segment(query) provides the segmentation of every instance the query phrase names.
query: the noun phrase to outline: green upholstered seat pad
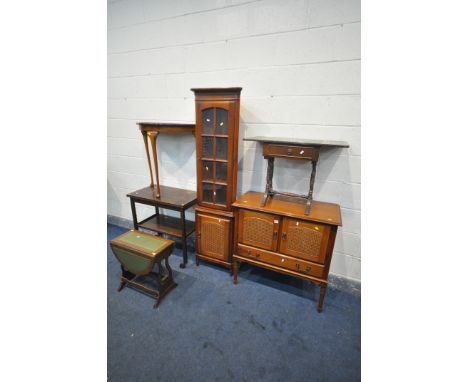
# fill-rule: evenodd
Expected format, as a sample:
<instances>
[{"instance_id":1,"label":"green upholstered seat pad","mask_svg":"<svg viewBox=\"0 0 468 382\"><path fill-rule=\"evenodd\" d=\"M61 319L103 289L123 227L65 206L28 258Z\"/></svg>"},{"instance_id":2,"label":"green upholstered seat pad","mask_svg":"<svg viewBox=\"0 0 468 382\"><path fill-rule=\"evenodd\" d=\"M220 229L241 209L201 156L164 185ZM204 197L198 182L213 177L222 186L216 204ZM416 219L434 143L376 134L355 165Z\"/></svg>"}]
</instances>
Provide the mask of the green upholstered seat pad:
<instances>
[{"instance_id":1,"label":"green upholstered seat pad","mask_svg":"<svg viewBox=\"0 0 468 382\"><path fill-rule=\"evenodd\" d=\"M153 253L159 251L169 240L155 236L150 236L142 234L138 231L129 231L118 237L119 241L142 249L145 252Z\"/></svg>"}]
</instances>

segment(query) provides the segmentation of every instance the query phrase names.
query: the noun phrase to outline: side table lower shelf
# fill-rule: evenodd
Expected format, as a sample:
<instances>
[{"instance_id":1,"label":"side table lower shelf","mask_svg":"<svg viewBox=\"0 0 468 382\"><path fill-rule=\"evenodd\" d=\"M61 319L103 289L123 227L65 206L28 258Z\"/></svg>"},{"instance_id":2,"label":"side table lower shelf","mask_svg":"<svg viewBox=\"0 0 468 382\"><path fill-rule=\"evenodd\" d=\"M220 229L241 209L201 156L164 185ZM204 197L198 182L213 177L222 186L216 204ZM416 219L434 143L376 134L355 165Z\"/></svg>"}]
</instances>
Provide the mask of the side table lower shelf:
<instances>
[{"instance_id":1,"label":"side table lower shelf","mask_svg":"<svg viewBox=\"0 0 468 382\"><path fill-rule=\"evenodd\" d=\"M164 215L153 214L153 215L145 219L138 223L138 226L149 230L174 236L181 238L183 237L183 224L181 218ZM186 220L186 236L188 236L195 231L195 222Z\"/></svg>"}]
</instances>

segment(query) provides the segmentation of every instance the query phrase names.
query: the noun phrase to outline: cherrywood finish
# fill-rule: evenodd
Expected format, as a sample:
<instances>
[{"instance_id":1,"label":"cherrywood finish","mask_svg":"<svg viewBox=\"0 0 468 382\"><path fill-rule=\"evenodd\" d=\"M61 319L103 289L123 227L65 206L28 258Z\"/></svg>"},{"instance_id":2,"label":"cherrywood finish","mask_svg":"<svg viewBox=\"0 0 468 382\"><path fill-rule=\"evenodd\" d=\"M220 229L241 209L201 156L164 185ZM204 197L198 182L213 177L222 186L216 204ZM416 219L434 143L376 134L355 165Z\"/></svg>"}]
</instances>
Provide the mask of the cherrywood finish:
<instances>
[{"instance_id":1,"label":"cherrywood finish","mask_svg":"<svg viewBox=\"0 0 468 382\"><path fill-rule=\"evenodd\" d=\"M195 98L196 125L197 179L196 234L196 263L199 264L199 260L205 260L231 268L232 262L233 214L231 204L236 200L237 179L238 141L240 98L241 88L194 88Z\"/></svg>"},{"instance_id":2,"label":"cherrywood finish","mask_svg":"<svg viewBox=\"0 0 468 382\"><path fill-rule=\"evenodd\" d=\"M196 204L196 191L182 189L161 185L159 198L156 189L150 186L127 194L130 199L131 205L134 229L144 228L160 234L166 234L180 238L182 243L183 261L179 266L184 269L188 261L187 248L187 237L195 231L195 222L185 220L185 211ZM141 221L138 221L135 205L135 203L149 205L155 207L155 214ZM180 218L159 214L159 207L180 212Z\"/></svg>"},{"instance_id":3,"label":"cherrywood finish","mask_svg":"<svg viewBox=\"0 0 468 382\"><path fill-rule=\"evenodd\" d=\"M319 150L314 147L305 147L297 145L288 145L268 144L268 143L263 145L263 157L279 157L295 159L307 159L317 161L319 156Z\"/></svg>"},{"instance_id":4,"label":"cherrywood finish","mask_svg":"<svg viewBox=\"0 0 468 382\"><path fill-rule=\"evenodd\" d=\"M332 225L341 226L342 224L340 206L336 204L324 202L316 201L313 204L309 215L303 215L302 213L305 205L305 201L299 198L289 197L281 195L277 197L269 199L264 207L260 206L260 202L262 198L262 193L258 192L249 191L238 198L232 206L244 209L291 217L293 218L298 217L302 220L328 224Z\"/></svg>"},{"instance_id":5,"label":"cherrywood finish","mask_svg":"<svg viewBox=\"0 0 468 382\"><path fill-rule=\"evenodd\" d=\"M237 284L237 279L239 267L242 262L246 262L261 267L307 280L320 285L320 295L317 307L318 312L322 311L325 292L337 229L341 224L341 213L340 208L337 204L314 201L309 215L303 215L303 210L306 203L303 199L281 195L267 200L265 206L259 205L263 195L258 192L249 192L241 196L232 206L235 208L235 217L233 268L234 284Z\"/></svg>"},{"instance_id":6,"label":"cherrywood finish","mask_svg":"<svg viewBox=\"0 0 468 382\"><path fill-rule=\"evenodd\" d=\"M119 240L122 235L111 240L110 245L114 254L117 249L122 249L132 253L136 256L144 257L149 260L148 267L140 271L130 270L126 269L121 261L121 269L122 273L118 290L120 292L125 286L129 285L146 292L157 298L152 308L157 308L163 299L171 290L177 286L173 278L173 274L168 259L174 248L174 242L163 238L166 242L158 251L153 253L147 252L138 247L123 242ZM150 277L155 279L156 288L152 288L138 280L140 276ZM153 236L147 233L140 232L140 235ZM153 271L154 265L157 265L158 272ZM120 261L119 257L116 254L116 258Z\"/></svg>"},{"instance_id":7,"label":"cherrywood finish","mask_svg":"<svg viewBox=\"0 0 468 382\"><path fill-rule=\"evenodd\" d=\"M240 242L268 250L276 250L278 238L279 224L279 216L261 213L245 210L241 210L239 213L239 221L242 223L239 227L238 235Z\"/></svg>"},{"instance_id":8,"label":"cherrywood finish","mask_svg":"<svg viewBox=\"0 0 468 382\"><path fill-rule=\"evenodd\" d=\"M146 122L139 122L138 124L143 137L151 181L150 187L155 187L157 198L160 194L159 171L157 155L157 137L160 132L174 133L193 133L195 130L195 124L173 123L168 123L160 122L156 123ZM156 186L154 183L153 172L147 139L150 140L153 157L156 182Z\"/></svg>"},{"instance_id":9,"label":"cherrywood finish","mask_svg":"<svg viewBox=\"0 0 468 382\"><path fill-rule=\"evenodd\" d=\"M230 243L231 219L223 218L219 216L207 215L198 212L196 216L197 234L197 252L205 256L214 258L225 263L228 263L229 257Z\"/></svg>"},{"instance_id":10,"label":"cherrywood finish","mask_svg":"<svg viewBox=\"0 0 468 382\"><path fill-rule=\"evenodd\" d=\"M292 196L306 199L304 215L309 215L313 198L313 191L317 164L319 157L319 151L321 146L338 147L350 147L346 142L338 141L309 140L305 139L282 138L268 137L253 137L243 139L247 141L257 141L263 144L263 156L268 161L266 185L264 194L261 202L261 206L265 206L267 199L276 195ZM305 160L310 160L312 165L311 175L309 185L309 191L307 195L302 195L278 191L274 190L272 184L274 169L274 162L275 158L283 158Z\"/></svg>"}]
</instances>

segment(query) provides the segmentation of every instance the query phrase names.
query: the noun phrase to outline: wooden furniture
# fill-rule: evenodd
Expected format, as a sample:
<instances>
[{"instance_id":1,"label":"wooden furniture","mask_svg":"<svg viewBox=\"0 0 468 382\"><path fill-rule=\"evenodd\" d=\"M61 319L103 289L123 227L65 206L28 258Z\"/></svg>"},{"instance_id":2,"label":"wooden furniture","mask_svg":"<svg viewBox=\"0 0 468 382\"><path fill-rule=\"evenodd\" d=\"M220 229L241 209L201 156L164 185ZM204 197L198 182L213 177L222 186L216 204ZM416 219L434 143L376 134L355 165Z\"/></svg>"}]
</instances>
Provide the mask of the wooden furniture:
<instances>
[{"instance_id":1,"label":"wooden furniture","mask_svg":"<svg viewBox=\"0 0 468 382\"><path fill-rule=\"evenodd\" d=\"M183 260L179 267L184 268L187 263L187 238L195 229L195 223L185 219L185 211L196 203L196 192L194 191L160 185L160 196L158 198L156 188L150 186L127 194L130 199L131 205L134 229L143 228L155 232L174 236L180 238L182 242ZM149 205L155 207L155 214L139 222L137 218L135 203ZM159 207L181 212L180 213L180 218L160 214Z\"/></svg>"},{"instance_id":2,"label":"wooden furniture","mask_svg":"<svg viewBox=\"0 0 468 382\"><path fill-rule=\"evenodd\" d=\"M121 264L122 273L120 285L118 289L119 293L127 284L149 293L157 298L153 308L158 307L164 296L172 289L178 285L173 281L172 270L169 264L168 259L173 249L174 245L173 241L158 237L142 232L131 230L111 240L110 245L113 252L116 257ZM150 277L154 279L156 287L154 288L143 282L146 277ZM153 268L156 263L158 266L158 271L154 273ZM139 276L147 276L142 278L141 282Z\"/></svg>"},{"instance_id":3,"label":"wooden furniture","mask_svg":"<svg viewBox=\"0 0 468 382\"><path fill-rule=\"evenodd\" d=\"M305 203L303 199L295 197L281 195L267 200L265 206L261 206L262 194L258 192L247 192L234 203L236 225L235 223L233 267L234 284L237 284L239 266L243 262L304 279L320 285L320 294L317 310L321 313L337 229L341 224L341 214L340 207L336 204L314 201L309 215L303 215Z\"/></svg>"},{"instance_id":4,"label":"wooden furniture","mask_svg":"<svg viewBox=\"0 0 468 382\"><path fill-rule=\"evenodd\" d=\"M156 197L160 197L159 171L158 167L157 150L156 140L159 133L163 132L172 133L194 133L195 129L195 124L167 123L163 123L139 122L138 124L143 137L149 169L150 171L151 182L150 186L152 187L156 186ZM155 171L156 185L154 183L153 173L148 144L148 138L151 144Z\"/></svg>"},{"instance_id":5,"label":"wooden furniture","mask_svg":"<svg viewBox=\"0 0 468 382\"><path fill-rule=\"evenodd\" d=\"M324 146L333 147L349 147L348 142L336 141L315 140L301 139L294 139L267 137L254 137L250 138L244 138L245 141L257 141L263 144L263 157L268 160L267 175L265 191L260 205L264 207L269 196L273 197L276 194L281 195L292 196L306 199L304 215L309 215L311 207L316 169L320 147ZM307 195L301 195L277 191L273 190L272 185L275 158L288 158L298 160L311 160L312 168L309 186L309 191Z\"/></svg>"},{"instance_id":6,"label":"wooden furniture","mask_svg":"<svg viewBox=\"0 0 468 382\"><path fill-rule=\"evenodd\" d=\"M240 102L240 93L243 88L212 88L200 89L190 89L195 92L196 115L197 186L196 227L196 262L198 266L200 259L222 265L231 269L232 255L233 216L231 205L236 199L237 181L237 156Z\"/></svg>"}]
</instances>

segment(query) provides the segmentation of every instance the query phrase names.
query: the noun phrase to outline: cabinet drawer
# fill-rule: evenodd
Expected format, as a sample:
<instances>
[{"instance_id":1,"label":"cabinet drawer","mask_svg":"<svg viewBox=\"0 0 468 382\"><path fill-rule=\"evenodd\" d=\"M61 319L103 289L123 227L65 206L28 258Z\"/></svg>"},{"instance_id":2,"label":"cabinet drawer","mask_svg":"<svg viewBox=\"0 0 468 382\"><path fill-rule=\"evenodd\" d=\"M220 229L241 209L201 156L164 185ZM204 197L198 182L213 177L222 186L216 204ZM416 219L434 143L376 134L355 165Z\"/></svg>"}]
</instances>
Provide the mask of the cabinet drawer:
<instances>
[{"instance_id":1,"label":"cabinet drawer","mask_svg":"<svg viewBox=\"0 0 468 382\"><path fill-rule=\"evenodd\" d=\"M270 252L247 246L238 243L236 254L247 259L251 259L282 268L304 274L320 278L323 277L324 271L324 266L306 261L275 253Z\"/></svg>"},{"instance_id":2,"label":"cabinet drawer","mask_svg":"<svg viewBox=\"0 0 468 382\"><path fill-rule=\"evenodd\" d=\"M310 159L316 161L318 160L319 152L318 148L298 146L287 145L267 144L263 144L263 155L265 156L286 157L291 158L306 159Z\"/></svg>"}]
</instances>

